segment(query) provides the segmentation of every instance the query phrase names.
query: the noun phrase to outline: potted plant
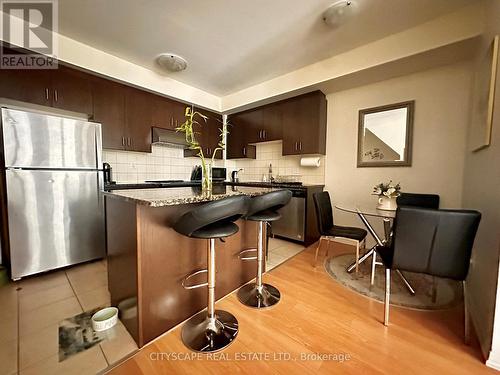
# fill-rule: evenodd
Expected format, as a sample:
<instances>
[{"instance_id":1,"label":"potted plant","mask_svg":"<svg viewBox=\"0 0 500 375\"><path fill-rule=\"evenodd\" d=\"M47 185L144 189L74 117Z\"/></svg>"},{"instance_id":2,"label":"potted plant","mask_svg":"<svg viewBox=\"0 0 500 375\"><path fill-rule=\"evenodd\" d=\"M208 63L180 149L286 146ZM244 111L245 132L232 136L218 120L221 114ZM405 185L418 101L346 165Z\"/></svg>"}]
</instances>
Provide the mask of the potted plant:
<instances>
[{"instance_id":1,"label":"potted plant","mask_svg":"<svg viewBox=\"0 0 500 375\"><path fill-rule=\"evenodd\" d=\"M217 152L225 149L225 145L223 141L223 128L219 129L220 133L220 139L217 146L211 155L206 155L210 158L207 162L202 147L196 139L196 133L194 129L194 125L199 124L201 125L196 118L201 118L206 122L208 117L199 112L195 111L193 107L188 106L185 110L186 121L176 128L176 130L185 133L186 139L189 149L197 151L197 156L200 158L202 170L202 193L207 196L210 196L212 192L212 168Z\"/></svg>"},{"instance_id":2,"label":"potted plant","mask_svg":"<svg viewBox=\"0 0 500 375\"><path fill-rule=\"evenodd\" d=\"M378 196L378 202L377 209L395 211L397 208L397 204L396 199L400 194L401 187L399 183L393 185L392 180L387 183L380 183L374 186L373 194Z\"/></svg>"}]
</instances>

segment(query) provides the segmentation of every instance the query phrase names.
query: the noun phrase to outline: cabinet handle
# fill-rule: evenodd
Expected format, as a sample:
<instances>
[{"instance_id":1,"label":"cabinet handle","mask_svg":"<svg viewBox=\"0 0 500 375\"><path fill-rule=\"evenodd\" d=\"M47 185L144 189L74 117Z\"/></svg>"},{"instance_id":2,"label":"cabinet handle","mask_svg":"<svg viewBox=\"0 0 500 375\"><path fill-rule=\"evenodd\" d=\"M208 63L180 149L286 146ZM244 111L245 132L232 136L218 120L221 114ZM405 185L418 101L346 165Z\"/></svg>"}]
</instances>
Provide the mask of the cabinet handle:
<instances>
[{"instance_id":1,"label":"cabinet handle","mask_svg":"<svg viewBox=\"0 0 500 375\"><path fill-rule=\"evenodd\" d=\"M246 156L246 147L243 147L243 156Z\"/></svg>"},{"instance_id":2,"label":"cabinet handle","mask_svg":"<svg viewBox=\"0 0 500 375\"><path fill-rule=\"evenodd\" d=\"M266 130L263 130L263 139L266 139Z\"/></svg>"},{"instance_id":3,"label":"cabinet handle","mask_svg":"<svg viewBox=\"0 0 500 375\"><path fill-rule=\"evenodd\" d=\"M122 146L125 146L125 137L122 136Z\"/></svg>"},{"instance_id":4,"label":"cabinet handle","mask_svg":"<svg viewBox=\"0 0 500 375\"><path fill-rule=\"evenodd\" d=\"M54 99L56 103L58 100L58 92L56 88L54 91Z\"/></svg>"},{"instance_id":5,"label":"cabinet handle","mask_svg":"<svg viewBox=\"0 0 500 375\"><path fill-rule=\"evenodd\" d=\"M298 142L295 142L295 149L297 152L298 148Z\"/></svg>"},{"instance_id":6,"label":"cabinet handle","mask_svg":"<svg viewBox=\"0 0 500 375\"><path fill-rule=\"evenodd\" d=\"M302 143L300 140L299 145L299 149L302 150Z\"/></svg>"},{"instance_id":7,"label":"cabinet handle","mask_svg":"<svg viewBox=\"0 0 500 375\"><path fill-rule=\"evenodd\" d=\"M128 141L128 145L131 146L132 144L132 140L129 136Z\"/></svg>"},{"instance_id":8,"label":"cabinet handle","mask_svg":"<svg viewBox=\"0 0 500 375\"><path fill-rule=\"evenodd\" d=\"M49 100L49 89L47 88L45 88L45 94L46 100Z\"/></svg>"},{"instance_id":9,"label":"cabinet handle","mask_svg":"<svg viewBox=\"0 0 500 375\"><path fill-rule=\"evenodd\" d=\"M263 131L261 130L259 130L259 139L263 139Z\"/></svg>"}]
</instances>

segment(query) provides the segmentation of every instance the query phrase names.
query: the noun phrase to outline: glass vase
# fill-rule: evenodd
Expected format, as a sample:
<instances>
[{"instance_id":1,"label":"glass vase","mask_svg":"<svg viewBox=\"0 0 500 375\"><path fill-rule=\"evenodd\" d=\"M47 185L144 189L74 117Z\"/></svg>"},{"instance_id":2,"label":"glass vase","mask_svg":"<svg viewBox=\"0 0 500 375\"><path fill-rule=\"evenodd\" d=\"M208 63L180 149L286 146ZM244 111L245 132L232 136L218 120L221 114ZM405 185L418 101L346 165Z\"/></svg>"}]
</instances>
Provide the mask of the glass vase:
<instances>
[{"instance_id":1,"label":"glass vase","mask_svg":"<svg viewBox=\"0 0 500 375\"><path fill-rule=\"evenodd\" d=\"M212 167L211 163L203 163L202 166L202 194L205 196L210 197L212 194Z\"/></svg>"}]
</instances>

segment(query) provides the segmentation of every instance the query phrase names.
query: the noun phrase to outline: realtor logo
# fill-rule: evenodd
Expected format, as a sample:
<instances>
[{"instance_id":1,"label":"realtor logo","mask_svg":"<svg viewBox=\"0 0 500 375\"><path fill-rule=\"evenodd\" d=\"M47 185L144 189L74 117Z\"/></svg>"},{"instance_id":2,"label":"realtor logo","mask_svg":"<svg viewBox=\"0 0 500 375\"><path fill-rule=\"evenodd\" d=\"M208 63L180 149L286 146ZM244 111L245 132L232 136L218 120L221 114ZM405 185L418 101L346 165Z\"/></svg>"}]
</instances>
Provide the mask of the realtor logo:
<instances>
[{"instance_id":1,"label":"realtor logo","mask_svg":"<svg viewBox=\"0 0 500 375\"><path fill-rule=\"evenodd\" d=\"M57 45L55 35L57 31L57 0L0 0L1 21L0 38L3 43L0 52L0 68L5 69L52 69L57 68Z\"/></svg>"}]
</instances>

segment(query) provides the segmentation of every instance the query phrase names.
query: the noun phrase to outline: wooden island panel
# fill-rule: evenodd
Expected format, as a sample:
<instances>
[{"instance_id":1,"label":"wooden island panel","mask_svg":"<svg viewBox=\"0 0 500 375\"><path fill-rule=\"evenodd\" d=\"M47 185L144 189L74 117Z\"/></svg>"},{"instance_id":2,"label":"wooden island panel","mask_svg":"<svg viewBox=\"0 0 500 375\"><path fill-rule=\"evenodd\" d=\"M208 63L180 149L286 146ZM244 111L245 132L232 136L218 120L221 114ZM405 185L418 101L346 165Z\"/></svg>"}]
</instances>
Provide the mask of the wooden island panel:
<instances>
[{"instance_id":1,"label":"wooden island panel","mask_svg":"<svg viewBox=\"0 0 500 375\"><path fill-rule=\"evenodd\" d=\"M150 207L119 199L107 199L109 275L109 287L113 305L118 306L123 298L133 298L134 288L130 285L136 279L137 315L134 321L122 320L140 347L206 307L207 303L207 287L189 290L184 289L181 284L183 278L192 272L206 268L207 260L207 240L193 239L180 235L172 229L172 225L183 213L194 208L198 204L187 204L159 207ZM254 278L257 266L255 261L242 262L237 255L242 249L257 247L257 223L240 220L237 223L240 229L236 235L226 238L224 242L216 240L216 298L219 299ZM206 281L206 277L203 273L192 283L201 283Z\"/></svg>"}]
</instances>

